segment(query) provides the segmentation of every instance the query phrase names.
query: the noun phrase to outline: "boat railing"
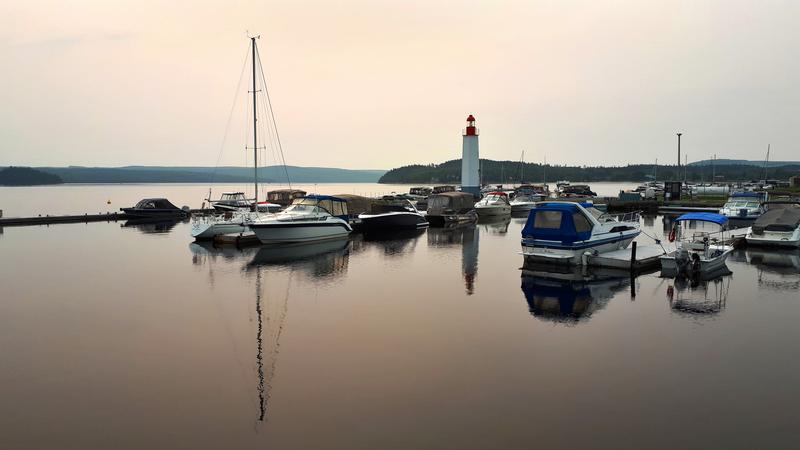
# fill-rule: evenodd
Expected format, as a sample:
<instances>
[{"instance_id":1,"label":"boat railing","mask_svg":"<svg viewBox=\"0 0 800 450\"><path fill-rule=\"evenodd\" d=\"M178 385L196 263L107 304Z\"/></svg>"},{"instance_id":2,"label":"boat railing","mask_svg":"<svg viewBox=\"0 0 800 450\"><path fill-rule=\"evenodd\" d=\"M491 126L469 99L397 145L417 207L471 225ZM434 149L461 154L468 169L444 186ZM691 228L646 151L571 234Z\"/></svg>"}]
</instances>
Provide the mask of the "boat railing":
<instances>
[{"instance_id":1,"label":"boat railing","mask_svg":"<svg viewBox=\"0 0 800 450\"><path fill-rule=\"evenodd\" d=\"M642 211L633 211L635 212L615 213L604 213L600 216L598 220L602 222L608 219L615 221L622 222L639 222L641 218Z\"/></svg>"}]
</instances>

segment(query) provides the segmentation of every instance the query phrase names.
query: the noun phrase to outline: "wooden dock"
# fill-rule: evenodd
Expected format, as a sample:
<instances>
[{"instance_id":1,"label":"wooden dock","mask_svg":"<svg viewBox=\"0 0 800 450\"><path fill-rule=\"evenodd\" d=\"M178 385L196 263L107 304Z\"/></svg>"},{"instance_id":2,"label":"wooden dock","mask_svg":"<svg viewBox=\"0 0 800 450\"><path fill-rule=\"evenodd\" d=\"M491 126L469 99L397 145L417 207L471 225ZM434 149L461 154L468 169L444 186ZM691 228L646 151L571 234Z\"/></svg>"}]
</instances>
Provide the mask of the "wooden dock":
<instances>
[{"instance_id":1,"label":"wooden dock","mask_svg":"<svg viewBox=\"0 0 800 450\"><path fill-rule=\"evenodd\" d=\"M115 213L107 213L75 215L49 216L51 215L33 217L13 218L0 218L0 226L19 226L42 225L71 223L108 222L123 220L128 220L127 214L114 212Z\"/></svg>"},{"instance_id":2,"label":"wooden dock","mask_svg":"<svg viewBox=\"0 0 800 450\"><path fill-rule=\"evenodd\" d=\"M75 215L50 215L31 217L20 217L0 218L0 226L28 226L75 223L104 222L112 222L134 219L122 212L107 212L106 213ZM198 214L213 213L214 209L192 209L189 214Z\"/></svg>"}]
</instances>

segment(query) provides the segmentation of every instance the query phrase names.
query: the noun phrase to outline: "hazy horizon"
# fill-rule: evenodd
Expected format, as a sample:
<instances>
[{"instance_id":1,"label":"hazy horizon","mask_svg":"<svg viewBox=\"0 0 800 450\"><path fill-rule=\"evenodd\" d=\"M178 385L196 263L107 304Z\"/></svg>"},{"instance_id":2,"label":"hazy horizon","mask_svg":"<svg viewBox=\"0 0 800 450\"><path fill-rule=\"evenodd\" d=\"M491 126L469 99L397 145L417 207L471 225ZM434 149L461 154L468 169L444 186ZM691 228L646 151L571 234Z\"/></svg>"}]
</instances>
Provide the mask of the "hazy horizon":
<instances>
[{"instance_id":1,"label":"hazy horizon","mask_svg":"<svg viewBox=\"0 0 800 450\"><path fill-rule=\"evenodd\" d=\"M691 161L711 158L762 160L770 143L772 160L796 160L800 95L794 85L799 73L800 32L792 25L800 10L799 3L775 0L755 3L743 1L684 1L376 2L372 1L264 3L193 2L191 6L152 2L21 2L0 4L0 80L6 92L0 106L0 166L215 166L248 43L245 33L260 34L259 46L288 165L381 170L412 164L439 163L461 157L461 130L467 114L474 114L481 130L481 158L517 161L524 149L526 162L595 166L676 162L676 132L683 132L682 149ZM246 166L242 112L234 121L219 165Z\"/></svg>"}]
</instances>

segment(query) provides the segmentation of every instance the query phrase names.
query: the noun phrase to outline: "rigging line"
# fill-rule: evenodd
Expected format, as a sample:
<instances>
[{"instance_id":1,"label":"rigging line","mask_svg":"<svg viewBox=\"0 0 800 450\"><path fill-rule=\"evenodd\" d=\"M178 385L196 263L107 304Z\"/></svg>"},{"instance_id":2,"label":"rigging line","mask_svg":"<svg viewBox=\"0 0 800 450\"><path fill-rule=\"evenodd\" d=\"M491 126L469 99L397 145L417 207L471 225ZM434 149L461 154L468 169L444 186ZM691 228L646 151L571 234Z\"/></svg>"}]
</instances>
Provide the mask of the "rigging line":
<instances>
[{"instance_id":1,"label":"rigging line","mask_svg":"<svg viewBox=\"0 0 800 450\"><path fill-rule=\"evenodd\" d=\"M277 142L285 172L289 189L292 189L290 180L280 139L279 137L277 125L275 119L270 97L262 65L261 64L260 52L256 49L256 53L258 57L258 62L261 73L262 80L262 84L269 109L273 125L274 123Z\"/></svg>"},{"instance_id":2,"label":"rigging line","mask_svg":"<svg viewBox=\"0 0 800 450\"><path fill-rule=\"evenodd\" d=\"M248 47L237 84L234 97L228 117L222 140L213 172L212 173L211 182L209 186L209 202L211 196L210 194L211 188L214 182L225 145L230 128L234 111L240 94L241 83L243 78L250 52L249 45Z\"/></svg>"},{"instance_id":3,"label":"rigging line","mask_svg":"<svg viewBox=\"0 0 800 450\"><path fill-rule=\"evenodd\" d=\"M275 132L270 120L266 120L264 127L267 130L262 134L268 138L264 139L270 144L265 146L264 150L265 154L269 153L269 156L274 156L275 164L276 166L281 164L277 148L276 141ZM268 109L266 99L260 103L262 112L268 119L271 115Z\"/></svg>"}]
</instances>

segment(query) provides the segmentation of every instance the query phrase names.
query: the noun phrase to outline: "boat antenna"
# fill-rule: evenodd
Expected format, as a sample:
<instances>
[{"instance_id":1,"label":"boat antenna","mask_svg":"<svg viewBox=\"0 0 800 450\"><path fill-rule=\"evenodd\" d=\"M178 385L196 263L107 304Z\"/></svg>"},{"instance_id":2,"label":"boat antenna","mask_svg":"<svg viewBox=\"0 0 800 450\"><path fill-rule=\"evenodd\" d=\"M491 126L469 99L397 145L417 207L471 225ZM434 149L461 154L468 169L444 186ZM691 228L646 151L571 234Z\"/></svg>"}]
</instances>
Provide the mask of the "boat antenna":
<instances>
[{"instance_id":1,"label":"boat antenna","mask_svg":"<svg viewBox=\"0 0 800 450\"><path fill-rule=\"evenodd\" d=\"M764 166L764 181L766 185L767 175L767 170L770 152L770 144L768 144L768 147L765 159Z\"/></svg>"}]
</instances>

